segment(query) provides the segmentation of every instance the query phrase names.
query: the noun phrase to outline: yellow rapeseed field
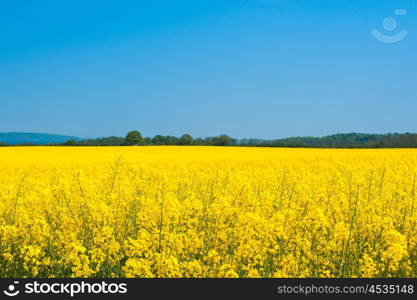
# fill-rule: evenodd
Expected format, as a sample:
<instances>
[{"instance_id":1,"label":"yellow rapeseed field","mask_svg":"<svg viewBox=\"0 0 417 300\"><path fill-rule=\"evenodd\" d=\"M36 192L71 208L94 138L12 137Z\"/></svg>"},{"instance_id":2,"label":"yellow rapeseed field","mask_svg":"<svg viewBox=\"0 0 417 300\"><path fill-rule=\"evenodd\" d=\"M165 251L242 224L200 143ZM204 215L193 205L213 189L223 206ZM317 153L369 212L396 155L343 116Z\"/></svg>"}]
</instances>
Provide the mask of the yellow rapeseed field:
<instances>
[{"instance_id":1,"label":"yellow rapeseed field","mask_svg":"<svg viewBox=\"0 0 417 300\"><path fill-rule=\"evenodd\" d=\"M0 148L0 277L417 277L417 206L416 195L417 149L353 150L210 147L20 147Z\"/></svg>"}]
</instances>

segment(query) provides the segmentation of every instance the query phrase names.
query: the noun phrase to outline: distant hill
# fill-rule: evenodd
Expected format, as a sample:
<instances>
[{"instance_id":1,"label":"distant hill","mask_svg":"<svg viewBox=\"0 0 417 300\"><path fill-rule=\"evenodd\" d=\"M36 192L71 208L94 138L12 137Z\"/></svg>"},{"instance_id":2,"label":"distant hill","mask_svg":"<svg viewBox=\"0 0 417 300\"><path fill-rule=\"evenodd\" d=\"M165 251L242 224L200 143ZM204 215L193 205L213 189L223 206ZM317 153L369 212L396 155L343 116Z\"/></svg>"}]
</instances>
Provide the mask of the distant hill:
<instances>
[{"instance_id":1,"label":"distant hill","mask_svg":"<svg viewBox=\"0 0 417 300\"><path fill-rule=\"evenodd\" d=\"M353 133L337 134L320 137L291 137L282 139L270 140L248 139L244 139L240 141L241 145L276 147L295 147L318 148L413 148L417 147L417 133L405 133L370 134L362 133Z\"/></svg>"},{"instance_id":2,"label":"distant hill","mask_svg":"<svg viewBox=\"0 0 417 300\"><path fill-rule=\"evenodd\" d=\"M6 133L0 133L0 143L9 144L9 145L26 144L42 145L51 144L58 144L63 143L69 140L79 140L79 137L59 135L40 133L33 133L11 132Z\"/></svg>"}]
</instances>

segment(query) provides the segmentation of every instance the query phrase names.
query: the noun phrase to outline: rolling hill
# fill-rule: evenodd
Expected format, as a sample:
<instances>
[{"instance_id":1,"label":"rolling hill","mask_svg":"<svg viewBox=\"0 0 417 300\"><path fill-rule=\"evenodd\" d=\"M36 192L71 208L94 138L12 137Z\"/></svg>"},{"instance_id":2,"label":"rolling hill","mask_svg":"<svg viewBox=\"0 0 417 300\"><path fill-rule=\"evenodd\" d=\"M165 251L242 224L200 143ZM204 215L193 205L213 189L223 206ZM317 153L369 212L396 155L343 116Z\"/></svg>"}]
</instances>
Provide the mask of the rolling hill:
<instances>
[{"instance_id":1,"label":"rolling hill","mask_svg":"<svg viewBox=\"0 0 417 300\"><path fill-rule=\"evenodd\" d=\"M0 133L0 143L3 143L11 145L26 144L42 145L51 144L56 144L63 143L69 140L73 139L78 141L79 139L78 137L70 136L59 135L40 133L35 133L13 132L9 132L5 133Z\"/></svg>"}]
</instances>

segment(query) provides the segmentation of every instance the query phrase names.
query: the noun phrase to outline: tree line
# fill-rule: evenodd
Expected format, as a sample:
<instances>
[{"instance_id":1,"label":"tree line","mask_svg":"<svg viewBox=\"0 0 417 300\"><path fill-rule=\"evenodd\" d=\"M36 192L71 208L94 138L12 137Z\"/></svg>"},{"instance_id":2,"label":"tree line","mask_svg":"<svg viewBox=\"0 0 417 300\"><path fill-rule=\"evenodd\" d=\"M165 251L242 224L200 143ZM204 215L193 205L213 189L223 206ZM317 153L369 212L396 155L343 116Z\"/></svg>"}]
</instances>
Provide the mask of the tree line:
<instances>
[{"instance_id":1,"label":"tree line","mask_svg":"<svg viewBox=\"0 0 417 300\"><path fill-rule=\"evenodd\" d=\"M358 133L337 134L320 137L293 137L281 139L268 140L258 139L236 139L224 134L215 137L199 138L194 138L189 134L184 134L178 137L167 135L157 135L153 137L143 137L139 131L135 130L130 132L124 137L108 137L93 139L88 139L77 141L71 140L61 145L68 146L129 146L136 145L140 146L145 145L181 145L218 146L237 146L260 147L286 147L309 148L417 148L417 134L411 133L366 134Z\"/></svg>"},{"instance_id":2,"label":"tree line","mask_svg":"<svg viewBox=\"0 0 417 300\"><path fill-rule=\"evenodd\" d=\"M271 140L247 138L241 139L237 139L225 134L213 137L201 138L194 138L189 134L184 134L179 137L168 135L156 135L153 137L143 137L140 131L134 130L127 133L126 137L120 137L114 136L90 139L85 139L79 140L71 139L63 143L48 145L73 146L119 146L176 145L189 146L193 145L200 146L236 146L259 147L283 147L306 148L417 148L417 133L412 133L365 134L361 133L334 134L322 137L293 137L281 139L275 139ZM0 146L9 146L7 144L0 142ZM20 144L20 146L30 146L33 144Z\"/></svg>"},{"instance_id":3,"label":"tree line","mask_svg":"<svg viewBox=\"0 0 417 300\"><path fill-rule=\"evenodd\" d=\"M86 139L78 141L74 140L70 140L60 145L69 146L133 146L156 145L185 145L183 146L197 145L230 146L237 145L239 141L227 135L220 135L216 137L200 138L194 138L189 134L183 134L182 136L178 137L167 135L157 135L152 138L148 137L143 137L139 131L135 130L130 132L124 137L118 137L114 136L92 139Z\"/></svg>"}]
</instances>

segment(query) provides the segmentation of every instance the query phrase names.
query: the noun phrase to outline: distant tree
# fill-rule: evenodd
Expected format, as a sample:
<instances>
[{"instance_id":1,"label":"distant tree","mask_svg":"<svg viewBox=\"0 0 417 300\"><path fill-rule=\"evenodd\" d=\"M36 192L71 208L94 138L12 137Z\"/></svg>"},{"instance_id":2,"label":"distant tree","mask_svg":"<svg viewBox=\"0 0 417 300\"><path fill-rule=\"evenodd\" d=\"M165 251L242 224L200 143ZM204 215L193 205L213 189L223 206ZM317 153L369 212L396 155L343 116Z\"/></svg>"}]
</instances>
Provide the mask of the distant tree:
<instances>
[{"instance_id":1,"label":"distant tree","mask_svg":"<svg viewBox=\"0 0 417 300\"><path fill-rule=\"evenodd\" d=\"M157 135L153 138L152 139L152 144L155 145L165 145L167 142L167 137L161 135Z\"/></svg>"},{"instance_id":2,"label":"distant tree","mask_svg":"<svg viewBox=\"0 0 417 300\"><path fill-rule=\"evenodd\" d=\"M145 143L145 141L140 132L136 130L132 131L131 131L126 135L125 140L125 145L144 145Z\"/></svg>"},{"instance_id":3,"label":"distant tree","mask_svg":"<svg viewBox=\"0 0 417 300\"><path fill-rule=\"evenodd\" d=\"M167 136L166 139L166 144L169 145L178 145L178 138L174 136Z\"/></svg>"},{"instance_id":4,"label":"distant tree","mask_svg":"<svg viewBox=\"0 0 417 300\"><path fill-rule=\"evenodd\" d=\"M196 145L207 145L207 141L205 139L201 138L196 138L195 140L194 138L193 144Z\"/></svg>"},{"instance_id":5,"label":"distant tree","mask_svg":"<svg viewBox=\"0 0 417 300\"><path fill-rule=\"evenodd\" d=\"M64 146L75 146L77 145L77 141L73 139L71 139L67 141L62 144Z\"/></svg>"},{"instance_id":6,"label":"distant tree","mask_svg":"<svg viewBox=\"0 0 417 300\"><path fill-rule=\"evenodd\" d=\"M218 137L217 142L219 146L230 146L235 144L235 140L229 136L224 134Z\"/></svg>"},{"instance_id":7,"label":"distant tree","mask_svg":"<svg viewBox=\"0 0 417 300\"><path fill-rule=\"evenodd\" d=\"M0 147L4 147L8 145L7 144L2 142L0 142Z\"/></svg>"},{"instance_id":8,"label":"distant tree","mask_svg":"<svg viewBox=\"0 0 417 300\"><path fill-rule=\"evenodd\" d=\"M125 138L121 137L109 136L111 137L105 137L101 138L91 139L80 140L78 143L79 146L119 146L124 144L125 142Z\"/></svg>"},{"instance_id":9,"label":"distant tree","mask_svg":"<svg viewBox=\"0 0 417 300\"><path fill-rule=\"evenodd\" d=\"M191 135L187 134L183 134L179 140L178 143L180 145L192 145L193 141L193 139Z\"/></svg>"}]
</instances>

